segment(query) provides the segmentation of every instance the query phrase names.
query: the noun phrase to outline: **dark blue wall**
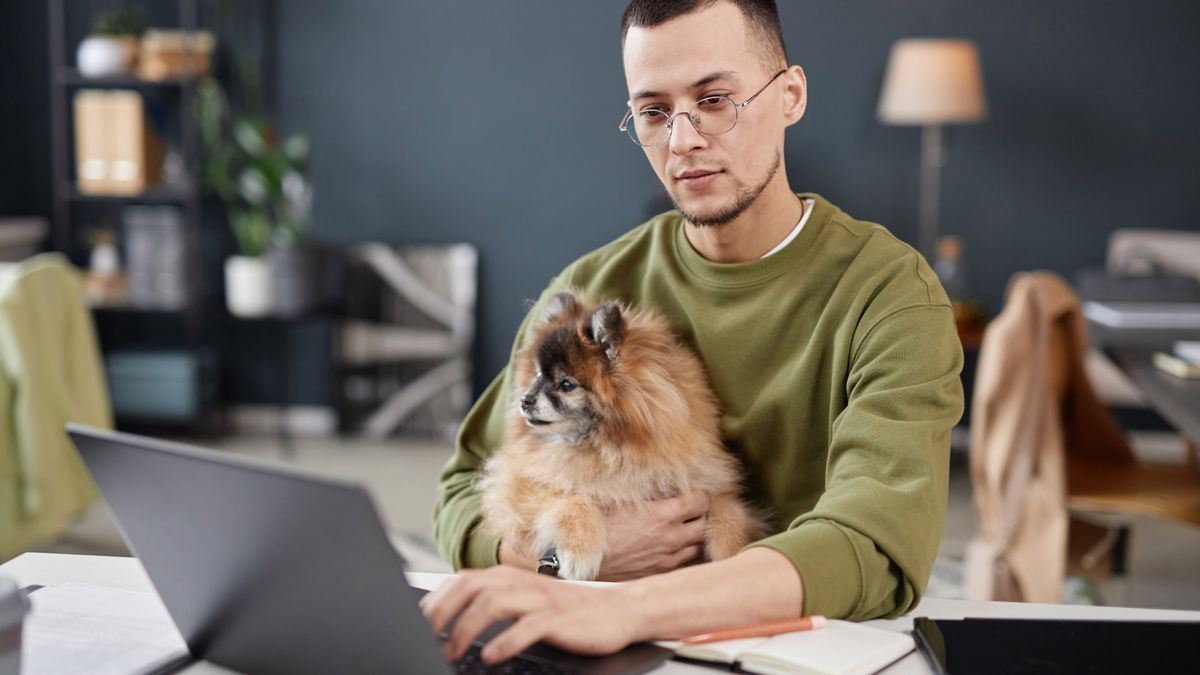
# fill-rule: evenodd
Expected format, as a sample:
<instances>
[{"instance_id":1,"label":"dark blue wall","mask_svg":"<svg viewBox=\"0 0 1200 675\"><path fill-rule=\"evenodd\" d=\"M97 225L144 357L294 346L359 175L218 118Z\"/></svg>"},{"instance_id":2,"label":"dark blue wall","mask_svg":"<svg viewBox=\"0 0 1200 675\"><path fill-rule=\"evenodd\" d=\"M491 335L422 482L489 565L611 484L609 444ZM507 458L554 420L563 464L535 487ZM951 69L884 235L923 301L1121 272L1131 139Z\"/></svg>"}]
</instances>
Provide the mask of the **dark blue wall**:
<instances>
[{"instance_id":1,"label":"dark blue wall","mask_svg":"<svg viewBox=\"0 0 1200 675\"><path fill-rule=\"evenodd\" d=\"M288 2L279 7L277 105L282 127L310 132L314 145L315 220L319 234L341 242L368 239L401 242L472 242L481 252L476 384L481 387L505 363L511 338L523 313L523 300L534 296L566 263L644 220L647 202L657 193L656 180L638 149L616 131L625 98L616 27L622 6L612 2L506 2L362 3Z\"/></svg>"},{"instance_id":2,"label":"dark blue wall","mask_svg":"<svg viewBox=\"0 0 1200 675\"><path fill-rule=\"evenodd\" d=\"M643 221L661 189L640 152L616 131L625 96L617 27L624 0L398 3L289 0L278 7L276 106L284 128L309 132L315 144L316 223L320 234L338 241L473 242L482 252L477 384L484 384L504 363L525 299L536 295L552 275L574 258ZM1118 227L1198 228L1200 211L1194 192L1200 171L1198 4L1191 1L1003 0L811 0L779 3L791 60L805 67L810 81L810 113L788 134L787 161L794 189L819 191L858 217L880 221L906 240L915 237L919 130L879 125L874 113L888 50L895 39L914 36L966 36L980 45L992 115L985 124L951 129L943 186L942 230L966 236L971 276L990 310L998 309L1008 275L1021 269L1048 268L1064 273L1102 263L1107 235Z\"/></svg>"},{"instance_id":3,"label":"dark blue wall","mask_svg":"<svg viewBox=\"0 0 1200 675\"><path fill-rule=\"evenodd\" d=\"M0 216L35 215L47 216L51 210L49 133L49 90L48 57L46 48L47 12L41 3L2 2L0 6Z\"/></svg>"},{"instance_id":4,"label":"dark blue wall","mask_svg":"<svg viewBox=\"0 0 1200 675\"><path fill-rule=\"evenodd\" d=\"M526 298L533 297L569 261L646 219L662 193L640 152L616 131L625 96L617 28L625 0L440 0L436 2L291 0L235 6L260 17L234 32L238 49L265 52L271 101L285 131L306 131L315 143L316 234L331 241L472 242L482 253L476 385L481 388L503 364ZM943 173L942 230L966 236L970 269L978 293L993 311L999 307L1007 278L1018 269L1047 268L1066 274L1102 263L1107 235L1118 227L1199 228L1200 206L1194 193L1200 170L1200 39L1200 5L1192 0L798 0L779 3L791 59L807 68L810 85L810 113L788 135L787 160L794 188L821 192L858 217L877 220L908 240L915 235L919 130L879 125L874 112L889 47L902 36L970 37L980 45L992 115L986 124L949 129L950 162ZM2 3L0 83L0 214L49 212L49 167L44 6L39 3ZM246 365L256 357L233 353L228 396L235 401L268 401L275 390L270 373ZM323 342L297 336L297 360L319 361ZM305 403L325 402L329 396L314 379L291 397Z\"/></svg>"}]
</instances>

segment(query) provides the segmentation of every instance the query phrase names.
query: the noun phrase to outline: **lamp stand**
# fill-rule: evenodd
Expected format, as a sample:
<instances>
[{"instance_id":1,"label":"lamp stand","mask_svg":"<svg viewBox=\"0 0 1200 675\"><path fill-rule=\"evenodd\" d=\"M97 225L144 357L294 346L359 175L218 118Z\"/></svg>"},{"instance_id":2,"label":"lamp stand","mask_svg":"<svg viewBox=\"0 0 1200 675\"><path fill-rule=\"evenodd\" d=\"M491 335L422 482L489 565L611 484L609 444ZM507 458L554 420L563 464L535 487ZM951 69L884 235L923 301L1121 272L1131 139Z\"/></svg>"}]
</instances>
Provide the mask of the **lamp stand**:
<instances>
[{"instance_id":1,"label":"lamp stand","mask_svg":"<svg viewBox=\"0 0 1200 675\"><path fill-rule=\"evenodd\" d=\"M921 153L921 162L919 208L918 246L920 251L929 261L933 260L937 243L941 168L945 162L945 152L942 139L942 125L931 124L923 127Z\"/></svg>"}]
</instances>

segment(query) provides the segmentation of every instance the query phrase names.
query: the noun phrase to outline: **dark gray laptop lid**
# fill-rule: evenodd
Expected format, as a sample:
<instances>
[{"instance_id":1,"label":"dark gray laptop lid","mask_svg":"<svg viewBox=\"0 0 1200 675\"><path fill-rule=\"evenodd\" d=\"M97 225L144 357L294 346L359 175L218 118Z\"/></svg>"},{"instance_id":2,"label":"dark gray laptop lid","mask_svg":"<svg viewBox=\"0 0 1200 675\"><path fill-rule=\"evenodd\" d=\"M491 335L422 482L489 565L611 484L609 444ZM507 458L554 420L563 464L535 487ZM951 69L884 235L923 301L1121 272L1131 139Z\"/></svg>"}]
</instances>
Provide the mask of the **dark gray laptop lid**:
<instances>
[{"instance_id":1,"label":"dark gray laptop lid","mask_svg":"<svg viewBox=\"0 0 1200 675\"><path fill-rule=\"evenodd\" d=\"M128 545L141 562L194 656L247 673L448 672L436 641L403 574L403 562L389 541L368 495L362 486L171 443L73 425L67 429L118 522Z\"/></svg>"}]
</instances>

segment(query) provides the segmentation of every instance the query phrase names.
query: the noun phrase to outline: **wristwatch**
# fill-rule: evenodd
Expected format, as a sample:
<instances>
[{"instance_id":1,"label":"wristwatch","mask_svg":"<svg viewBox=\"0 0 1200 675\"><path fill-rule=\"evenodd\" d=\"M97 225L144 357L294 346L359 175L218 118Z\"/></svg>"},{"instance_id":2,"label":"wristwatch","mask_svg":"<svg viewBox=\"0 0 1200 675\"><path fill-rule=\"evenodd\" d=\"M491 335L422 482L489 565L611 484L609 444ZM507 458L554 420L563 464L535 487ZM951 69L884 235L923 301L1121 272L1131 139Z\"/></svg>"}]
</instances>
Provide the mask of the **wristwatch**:
<instances>
[{"instance_id":1,"label":"wristwatch","mask_svg":"<svg viewBox=\"0 0 1200 675\"><path fill-rule=\"evenodd\" d=\"M540 574L556 577L558 576L560 566L555 546L545 550L540 556L538 560L538 566L536 571Z\"/></svg>"}]
</instances>

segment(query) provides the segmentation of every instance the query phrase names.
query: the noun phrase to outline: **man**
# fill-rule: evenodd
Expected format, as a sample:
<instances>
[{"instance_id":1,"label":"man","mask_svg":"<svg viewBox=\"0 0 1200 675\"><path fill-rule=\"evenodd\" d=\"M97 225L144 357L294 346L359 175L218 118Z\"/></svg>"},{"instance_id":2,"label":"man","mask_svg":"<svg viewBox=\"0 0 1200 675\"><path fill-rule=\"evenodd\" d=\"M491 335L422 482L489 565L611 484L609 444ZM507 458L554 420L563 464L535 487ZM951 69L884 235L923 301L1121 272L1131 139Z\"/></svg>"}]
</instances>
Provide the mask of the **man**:
<instances>
[{"instance_id":1,"label":"man","mask_svg":"<svg viewBox=\"0 0 1200 675\"><path fill-rule=\"evenodd\" d=\"M947 297L923 259L879 225L854 220L818 195L794 195L789 186L783 159L785 129L803 118L807 91L804 70L787 64L776 8L771 0L633 0L623 18L623 59L630 99L626 125L678 207L568 266L541 298L570 285L595 298L616 298L661 312L704 362L723 409L721 431L727 445L747 466L747 496L774 511L780 531L725 561L697 564L708 505L703 495L686 495L608 515L608 545L600 578L637 580L604 588L582 587L534 573L538 552L519 551L476 530L480 502L470 483L500 440L511 389L509 368L491 384L464 422L455 455L444 470L434 522L442 551L457 567L499 567L465 571L422 603L426 615L438 631L459 616L445 650L457 659L480 631L498 619L518 619L484 648L484 660L501 661L540 639L583 653L612 652L635 640L678 637L700 631L811 614L859 619L901 614L916 605L933 565L946 507L949 431L962 414L961 353ZM518 334L514 354L526 332L529 317Z\"/></svg>"}]
</instances>

